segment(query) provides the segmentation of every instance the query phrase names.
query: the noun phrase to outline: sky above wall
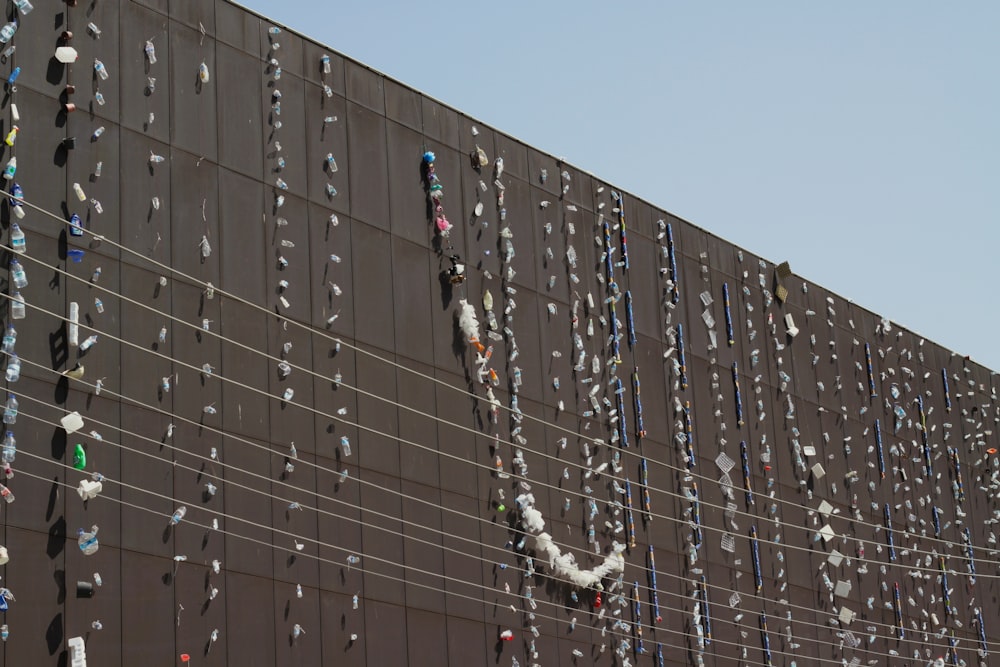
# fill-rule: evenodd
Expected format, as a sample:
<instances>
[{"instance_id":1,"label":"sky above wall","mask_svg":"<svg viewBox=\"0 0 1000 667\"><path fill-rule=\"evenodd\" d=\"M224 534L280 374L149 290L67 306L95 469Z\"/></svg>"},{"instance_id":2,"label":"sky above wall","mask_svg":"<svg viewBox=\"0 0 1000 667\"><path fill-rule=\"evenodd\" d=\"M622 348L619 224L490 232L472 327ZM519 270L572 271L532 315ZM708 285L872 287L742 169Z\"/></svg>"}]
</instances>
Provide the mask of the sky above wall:
<instances>
[{"instance_id":1,"label":"sky above wall","mask_svg":"<svg viewBox=\"0 0 1000 667\"><path fill-rule=\"evenodd\" d=\"M563 0L474 3L444 0L433 3L242 0L242 4L545 152L551 153L705 229L774 262L789 261L794 272L990 368L1000 371L1000 300L997 296L1000 240L1000 3L975 1L952 5L932 2L831 3L644 0L625 3Z\"/></svg>"}]
</instances>

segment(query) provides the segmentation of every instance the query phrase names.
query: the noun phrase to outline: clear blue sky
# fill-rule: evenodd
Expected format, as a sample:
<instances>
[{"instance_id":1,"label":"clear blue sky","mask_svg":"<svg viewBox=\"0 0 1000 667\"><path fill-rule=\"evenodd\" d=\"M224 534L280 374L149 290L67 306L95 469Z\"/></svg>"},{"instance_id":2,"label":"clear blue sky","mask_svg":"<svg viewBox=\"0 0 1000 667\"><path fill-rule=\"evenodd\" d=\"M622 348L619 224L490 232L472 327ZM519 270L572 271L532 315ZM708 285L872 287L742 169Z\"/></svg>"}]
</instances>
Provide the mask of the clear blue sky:
<instances>
[{"instance_id":1,"label":"clear blue sky","mask_svg":"<svg viewBox=\"0 0 1000 667\"><path fill-rule=\"evenodd\" d=\"M790 260L793 271L982 364L1000 371L1000 299L997 294L1000 232L1000 2L904 1L829 3L727 1L707 3L668 0L614 3L586 0L387 2L330 2L326 0L243 0L243 4L546 152L552 153L712 232L773 261Z\"/></svg>"}]
</instances>

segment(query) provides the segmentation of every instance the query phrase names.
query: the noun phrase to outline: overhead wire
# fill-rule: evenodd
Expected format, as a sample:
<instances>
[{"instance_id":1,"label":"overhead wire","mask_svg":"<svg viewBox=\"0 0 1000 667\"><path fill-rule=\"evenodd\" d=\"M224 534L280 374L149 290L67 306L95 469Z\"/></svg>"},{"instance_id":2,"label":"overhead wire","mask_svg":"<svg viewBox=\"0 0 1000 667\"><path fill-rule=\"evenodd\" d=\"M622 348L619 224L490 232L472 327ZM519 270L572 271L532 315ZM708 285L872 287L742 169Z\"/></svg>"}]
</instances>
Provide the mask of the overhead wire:
<instances>
[{"instance_id":1,"label":"overhead wire","mask_svg":"<svg viewBox=\"0 0 1000 667\"><path fill-rule=\"evenodd\" d=\"M439 573L429 572L413 566L370 555L331 543L292 533L223 512L209 512L213 515L291 537L296 547L281 546L273 542L265 542L226 528L218 528L184 519L179 525L187 524L203 528L209 533L218 532L292 554L343 567L345 563L325 558L319 555L297 550L297 546L299 537L306 543L313 543L318 547L331 549L342 552L348 556L360 554L364 561L374 561L459 584L499 594L499 591L483 584L478 584ZM606 624L613 620L606 615L602 617L598 615L596 619L598 624L605 622L605 628L600 631L593 625L588 626L592 632L599 632L630 640L634 637L630 628L640 626L645 630L658 631L685 638L694 641L696 646L700 638L697 633L680 631L657 625L628 622L629 630L620 633L614 626L608 632ZM485 599L485 596L475 597L453 591L443 591L438 587L367 569L359 563L346 565L368 574L389 579L408 585L429 589L443 594L479 602L485 606L500 609L511 609L495 601L491 602ZM176 503L184 503L182 499L158 493L149 489L128 484L118 480L106 478L103 480L117 484L122 487ZM168 519L172 516L134 503L99 494L98 499L107 500L133 508L149 512ZM843 643L803 637L794 637L799 640L795 643L809 642L818 646L823 646L843 652ZM523 603L534 600L536 604L541 604L563 609L568 607L555 602L536 599L523 594L503 593L511 598L519 600ZM70 465L38 455L28 454L31 458L61 467L68 470L74 470ZM568 624L569 620L536 611L532 608L531 613L537 618ZM23 471L19 473L49 483L55 483L70 489L76 489L72 485ZM632 603L627 594L627 584L622 581L622 590L618 593L625 602L618 607L628 609ZM744 643L711 638L710 642L744 648ZM867 649L860 649L864 654L886 657L896 657L891 654L878 652ZM771 648L771 654L795 657L799 654ZM810 658L821 663L842 664L839 659L817 658ZM768 615L780 622L780 616L763 611L746 613ZM775 631L774 635L784 641L785 633ZM671 647L697 651L697 648L678 646ZM514 613L529 613L527 609L522 609L518 612L515 608ZM595 616L593 611L582 610L591 616ZM927 644L918 641L925 649ZM966 651L976 651L973 647Z\"/></svg>"},{"instance_id":2,"label":"overhead wire","mask_svg":"<svg viewBox=\"0 0 1000 667\"><path fill-rule=\"evenodd\" d=\"M408 406L401 406L405 408L406 407ZM674 497L678 497L680 496L676 496ZM873 525L875 524L871 524L869 525ZM706 506L708 506L707 503ZM397 405L399 405L398 403Z\"/></svg>"},{"instance_id":3,"label":"overhead wire","mask_svg":"<svg viewBox=\"0 0 1000 667\"><path fill-rule=\"evenodd\" d=\"M289 402L289 404L312 413L356 428L362 431L389 438L404 444L477 467L491 472L495 472L491 466L477 462L395 435L346 419L342 416L330 414L300 403ZM204 373L202 368L113 335L94 329L104 335L125 345L169 361L199 373ZM281 397L213 372L212 377L274 400L282 400ZM574 491L544 482L535 481L530 483L560 492L589 500L593 497L581 491ZM34 304L25 304L29 307L64 322L69 322L68 317L50 311ZM664 489L656 489L660 494L689 503L691 499L682 494ZM663 514L651 512L647 514L652 518L659 518L681 524L687 524L687 520ZM799 526L784 522L779 519L777 523L784 527L803 531L809 535L817 532L805 526ZM777 521L737 510L738 515L769 523ZM910 547L910 553L932 556L940 554ZM727 507L698 500L703 506L728 511ZM711 526L702 526L704 530L729 534L728 530ZM786 548L796 549L812 552L811 549L786 543ZM947 557L966 562L969 558L964 555L950 555ZM910 568L930 572L938 572L933 568L918 566ZM987 578L1000 578L1000 576L984 573L976 576ZM876 528L876 524L866 524L879 532L885 528ZM889 563L888 565L904 567L903 563ZM11 299L11 295L1 294L5 299ZM541 453L543 457L559 459ZM963 546L955 542L954 546ZM587 468L577 465L582 470ZM618 501L605 501L613 503Z\"/></svg>"},{"instance_id":4,"label":"overhead wire","mask_svg":"<svg viewBox=\"0 0 1000 667\"><path fill-rule=\"evenodd\" d=\"M371 513L400 523L423 528L431 532L446 535L443 531L428 528L403 519L372 510L366 509L339 499L326 496L283 482L274 482L268 477L248 471L238 467L225 464L218 460L170 445L156 441L155 439L122 429L106 423L91 419L90 421L99 425L107 426L121 432L123 435L127 435L169 448L173 451L183 453L212 465L219 465L224 468L234 468L241 473L292 488L301 491L305 491L308 495L312 495L341 504L346 505L352 508ZM391 533L404 539L409 539L457 553L461 555L471 556L470 554L429 542L416 537L372 524L368 524L380 530ZM254 492L285 503L289 502L289 498L281 498L274 494L263 491L258 488L243 485L227 479L226 484ZM115 446L125 451L130 451L159 460L156 456L151 453L108 440L102 436L99 440L102 444ZM349 517L342 517L331 512L307 506L302 504L301 509L309 509L325 515L341 518L364 525L365 522ZM15 396L20 396L39 404L59 410L59 406L17 392L11 391ZM465 541L473 542L480 546L489 546L494 549L508 553L507 549L465 538L452 534L446 534L450 537L456 537ZM382 489L412 501L424 502L434 507L434 503L392 490ZM665 571L664 574L672 579L676 579L686 584L690 585L694 583L691 579ZM686 600L689 596L666 589L657 589L655 590L669 596L676 596ZM797 619L796 624L830 629L828 625L820 623L814 623ZM175 468L185 469L197 473L201 473L198 469L189 467L174 461L170 465ZM815 608L791 605L784 601L779 604L787 608L797 608L809 611L816 612ZM46 423L59 428L59 424L28 414L24 414L30 418ZM480 517L457 512L464 516L486 522ZM714 585L708 585L709 588L728 591L730 589ZM647 574L651 571L642 566L635 566ZM755 594L752 599L764 600L769 599ZM654 590L647 586L641 586L640 589L649 592ZM713 602L712 605L717 605L721 608L725 608L722 602ZM439 509L456 512L442 506L435 506ZM871 625L884 625L877 622L871 621ZM483 557L477 557L479 561L487 562ZM885 627L891 629L895 627L885 623ZM896 638L887 636L879 636L891 640ZM363 481L359 478L352 481L361 482ZM276 452L268 450L272 455Z\"/></svg>"},{"instance_id":5,"label":"overhead wire","mask_svg":"<svg viewBox=\"0 0 1000 667\"><path fill-rule=\"evenodd\" d=\"M312 335L317 335L334 344L338 344L404 371L412 373L422 378L466 395L478 401L483 399L471 392L397 363L344 341L340 338L294 320L282 317L283 321L291 323L295 327L305 330ZM84 229L84 233L92 236L97 240L108 243L118 249L129 253L174 275L178 275L204 289L211 289L214 293L228 298L273 317L275 313L261 306L197 279L172 267L145 256L119 243L109 240L103 235L96 234L90 230ZM522 412L523 417L560 432L566 433L578 438L585 438L583 434ZM714 482L718 481L678 466L655 460L651 463L664 467L673 472L691 475L707 482ZM23 198L10 197L51 218L64 224L68 224L63 218ZM771 502L799 507L799 503L781 498L774 498ZM627 449L621 449L624 455L638 458L642 455ZM593 439L594 444L607 445L602 439ZM993 551L985 547L973 547L987 552ZM510 408L501 405L502 409L514 414ZM941 539L924 537L931 542ZM946 544L958 544L943 540L939 540ZM535 450L536 454L546 456L542 452ZM843 518L851 521L844 513ZM579 468L580 464L572 464ZM380 399L392 402L390 399ZM878 525L872 522L871 526Z\"/></svg>"},{"instance_id":6,"label":"overhead wire","mask_svg":"<svg viewBox=\"0 0 1000 667\"><path fill-rule=\"evenodd\" d=\"M426 418L495 442L526 450L545 459L556 461L584 472L591 470L586 465L549 454L543 451L520 445L510 440L504 440L464 425L458 424L387 398L359 389L341 381L336 386L343 386L358 393L390 404ZM180 361L175 358L144 347L102 331L92 326L80 325L137 349L155 354L160 357L182 365L202 373L202 368ZM877 532L885 528L879 523L860 521L856 518L835 510L843 509L835 506L827 519L834 517L844 519L852 529L861 526L872 528ZM116 296L129 303L151 310L199 331L205 333L202 328L117 293L104 287L99 287L103 292ZM370 432L399 440L412 445L416 444L376 430L369 429L359 424L292 402L291 404L310 410L317 414ZM922 535L919 539L931 544L941 544L949 548L954 547L967 548L967 543L954 541ZM91 285L88 281L73 274L28 255L21 255L44 266L76 280ZM718 481L682 468L660 463L673 471L706 481L717 482ZM691 500L679 493L660 488L654 487L650 491L687 502ZM253 350L250 347L214 332L207 332L224 342L228 342L238 346L242 349ZM989 559L997 550L986 547L971 545L974 551L978 550ZM628 477L620 477L612 473L604 472L601 475L620 484L628 481ZM790 500L778 498L769 498L769 502L798 507L802 506ZM293 368L302 370L317 378L328 380L331 379L304 367L289 364ZM766 521L774 521L742 510L736 510L736 514L754 519L759 518ZM67 317L40 308L31 304L26 305L68 322ZM805 526L799 526L781 521L782 525L810 533L816 532ZM243 387L272 398L279 398L261 390L245 385L239 385ZM699 500L705 507L726 510L726 507ZM910 549L911 553L918 553L934 556L934 552L916 548ZM284 361L280 358L254 351L273 361ZM949 558L956 558L960 560L968 560L967 555L950 555ZM225 381L232 381L217 373L212 373L213 376ZM642 511L642 513L652 516L663 516ZM485 464L479 464L484 468L489 469ZM10 300L10 295L3 295ZM442 454L436 450L429 450ZM459 458L463 462L468 460Z\"/></svg>"},{"instance_id":7,"label":"overhead wire","mask_svg":"<svg viewBox=\"0 0 1000 667\"><path fill-rule=\"evenodd\" d=\"M90 418L90 422L118 430L124 435L138 438L167 448L175 452L186 454L195 459L199 459L213 466L218 465L224 469L234 469L240 473L291 488L342 505L359 510L413 527L420 528L442 536L446 536L507 553L511 553L507 549L456 535L374 510L364 508L342 500L303 489L282 481L275 482L268 477L227 464L213 458L159 442L152 438L129 431ZM347 516L337 515L332 512L296 502L303 510L307 509L323 515L339 518L361 525L368 525L378 530L400 537L469 557L474 557L470 553L424 540L418 537L366 522ZM223 479L224 484L253 492L284 503L289 503L291 499L279 497L275 494L267 492L259 488L246 485L227 479ZM102 436L98 441L103 445L110 445L119 449L162 461L153 453L108 440ZM39 404L59 410L59 406L32 397L22 393L10 391L15 395ZM20 409L18 414L29 418L58 428L60 424L35 416ZM687 585L694 585L694 580L669 572L662 574L672 579L676 579ZM170 467L188 470L197 474L204 474L202 470L173 461ZM657 589L657 591L669 597L675 596L682 599L689 599L689 595L665 589ZM800 625L829 629L829 624L817 623L796 619L796 623ZM786 600L777 603L786 608L796 608L816 612L815 608L789 604ZM411 501L419 501L434 504L393 490L383 489ZM895 626L874 621L869 621L871 625L882 626L894 631ZM480 517L457 512L463 516L488 523ZM721 586L702 584L714 589L723 590L729 592L731 590ZM710 602L722 609L729 609L721 602ZM479 562L493 562L495 566L497 561L489 561L482 557L475 557ZM651 571L643 566L634 566L647 574ZM644 585L639 589L648 593L654 590ZM881 634L879 638L893 640L896 638ZM754 594L753 599L767 600L767 598ZM29 452L28 456L40 459L45 459ZM361 478L351 479L361 484ZM437 509L449 509L438 505ZM212 477L219 477L213 472ZM207 508L201 508L207 511L212 512ZM369 482L364 482L370 485L375 486ZM513 556L520 556L514 552Z\"/></svg>"}]
</instances>

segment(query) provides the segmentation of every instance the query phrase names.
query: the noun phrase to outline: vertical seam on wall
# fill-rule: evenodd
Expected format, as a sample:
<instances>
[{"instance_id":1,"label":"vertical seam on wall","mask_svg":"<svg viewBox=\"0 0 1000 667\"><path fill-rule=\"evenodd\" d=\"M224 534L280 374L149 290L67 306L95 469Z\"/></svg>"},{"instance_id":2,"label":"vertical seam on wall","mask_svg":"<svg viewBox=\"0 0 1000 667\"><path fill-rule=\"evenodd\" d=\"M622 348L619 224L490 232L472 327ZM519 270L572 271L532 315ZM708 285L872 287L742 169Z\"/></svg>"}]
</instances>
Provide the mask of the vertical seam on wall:
<instances>
[{"instance_id":1,"label":"vertical seam on wall","mask_svg":"<svg viewBox=\"0 0 1000 667\"><path fill-rule=\"evenodd\" d=\"M351 249L350 259L351 273L352 298L351 327L353 333L351 337L357 344L357 321L358 301L354 294L356 280L354 227L356 223L353 210L354 206L352 182L351 143L351 128L352 108L348 89L346 60L341 59L341 68L344 78L344 98L345 148L348 159L348 168L346 172L347 188L349 200L347 208L350 224L348 235L350 239ZM365 554L364 541L362 491L359 486L357 495L358 517L358 543L360 553ZM359 386L358 361L358 355L353 353L354 363L355 384ZM360 584L362 594L366 594L365 587L365 577L363 573L359 573ZM360 462L360 446L358 446L358 453L357 474L360 478L362 474L362 468ZM366 611L361 615L363 628L367 617ZM356 411L359 401L357 397L354 402ZM367 639L364 654L367 660ZM357 441L356 445L360 445L360 436Z\"/></svg>"},{"instance_id":2,"label":"vertical seam on wall","mask_svg":"<svg viewBox=\"0 0 1000 667\"><path fill-rule=\"evenodd\" d=\"M215 226L218 236L217 243L219 250L217 275L221 285L222 271L223 227L222 223L223 207L221 176L221 138L219 129L222 125L220 117L221 109L216 95L215 115L216 129L216 155L214 159L216 200L217 204ZM216 72L216 86L218 86L218 19L217 12L213 17L213 67ZM230 654L229 646L230 638L234 636L230 631L230 614L224 610L223 619L226 636L226 656L228 661ZM225 567L223 578L224 591L226 608L228 608L228 598L230 586L230 571ZM221 538L221 556L220 560L224 563L228 562L228 535ZM220 341L218 345L218 361L220 373L224 372L223 366L224 360L223 349ZM223 308L220 300L218 310L218 326L221 331L224 325ZM228 493L222 493L221 503L223 516L227 514L226 506L228 497ZM220 477L224 490L228 474L228 468L224 468ZM225 456L225 438L219 436L219 447ZM220 404L224 404L222 396L225 389L224 383L218 394ZM217 5L213 2L213 13ZM171 65L175 58L170 58Z\"/></svg>"},{"instance_id":3,"label":"vertical seam on wall","mask_svg":"<svg viewBox=\"0 0 1000 667\"><path fill-rule=\"evenodd\" d=\"M122 173L123 145L123 121L119 100L117 157L116 166L118 173ZM118 241L124 244L122 206L124 194L119 182L118 193ZM119 589L119 628L123 626L126 616L125 595L121 593L122 584L121 575L116 583ZM123 5L119 5L118 18L119 62L123 61L120 53L125 49L122 39L124 23L122 12ZM117 250L116 274L117 292L122 295L122 263L121 251ZM120 344L118 344L117 365L117 388L122 388L122 357ZM117 307L117 335L122 337L122 317L123 303L119 300ZM120 536L125 517L126 506L120 504L118 508L118 527ZM118 549L118 572L122 574L125 570L125 549ZM118 429L122 428L123 413L120 401L115 410ZM118 453L118 471L120 476L124 468L125 452L120 449ZM119 646L119 665L123 664L123 646ZM171 78L168 73L168 91ZM168 45L168 68L170 62Z\"/></svg>"},{"instance_id":4,"label":"vertical seam on wall","mask_svg":"<svg viewBox=\"0 0 1000 667\"><path fill-rule=\"evenodd\" d=\"M310 197L309 165L311 164L309 146L306 145L304 157L306 161L305 186L305 196L306 262L307 267L306 282L308 310L305 319L311 324L313 320L314 291L313 278L313 262L315 255L312 249L313 228L312 214L315 207ZM309 70L307 64L307 53L310 45L302 39L301 59L302 103L303 122L308 126L309 120L309 92L313 87L307 77ZM323 595L322 576L323 564L319 561L315 561L316 602L317 618L320 628L324 628L322 599ZM317 463L319 456L319 414L311 416L313 439L313 464ZM315 508L320 506L319 489L320 471L313 468L313 494ZM315 346L311 332L308 337L308 361L310 370L315 370ZM317 402L318 390L318 378L310 376L310 393L314 406ZM322 543L320 529L320 512L314 512L314 529L317 542ZM325 664L324 655L324 642L322 636L318 644L319 659L320 665ZM306 129L306 142L310 144L308 133ZM318 555L321 549L317 548Z\"/></svg>"}]
</instances>

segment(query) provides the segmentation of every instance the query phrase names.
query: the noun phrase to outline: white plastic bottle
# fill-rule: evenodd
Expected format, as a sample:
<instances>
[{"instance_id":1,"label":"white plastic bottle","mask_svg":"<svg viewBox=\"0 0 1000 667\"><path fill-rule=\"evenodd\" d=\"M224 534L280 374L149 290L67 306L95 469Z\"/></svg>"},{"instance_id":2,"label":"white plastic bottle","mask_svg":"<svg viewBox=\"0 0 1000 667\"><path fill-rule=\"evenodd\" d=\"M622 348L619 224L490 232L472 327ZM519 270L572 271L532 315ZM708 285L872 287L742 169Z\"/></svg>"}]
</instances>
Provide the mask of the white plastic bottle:
<instances>
[{"instance_id":1,"label":"white plastic bottle","mask_svg":"<svg viewBox=\"0 0 1000 667\"><path fill-rule=\"evenodd\" d=\"M19 291L15 291L11 298L11 315L12 319L24 319L26 315L26 311L25 302Z\"/></svg>"},{"instance_id":2,"label":"white plastic bottle","mask_svg":"<svg viewBox=\"0 0 1000 667\"><path fill-rule=\"evenodd\" d=\"M21 254L26 253L26 238L24 232L15 221L11 226L11 230L10 241L13 252Z\"/></svg>"}]
</instances>

